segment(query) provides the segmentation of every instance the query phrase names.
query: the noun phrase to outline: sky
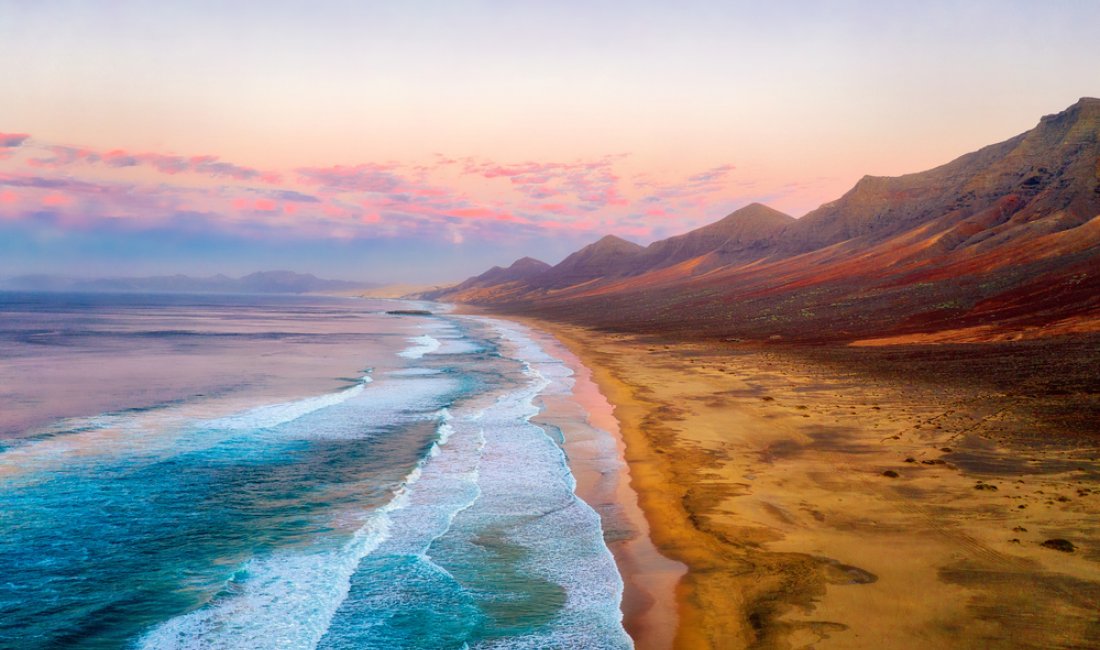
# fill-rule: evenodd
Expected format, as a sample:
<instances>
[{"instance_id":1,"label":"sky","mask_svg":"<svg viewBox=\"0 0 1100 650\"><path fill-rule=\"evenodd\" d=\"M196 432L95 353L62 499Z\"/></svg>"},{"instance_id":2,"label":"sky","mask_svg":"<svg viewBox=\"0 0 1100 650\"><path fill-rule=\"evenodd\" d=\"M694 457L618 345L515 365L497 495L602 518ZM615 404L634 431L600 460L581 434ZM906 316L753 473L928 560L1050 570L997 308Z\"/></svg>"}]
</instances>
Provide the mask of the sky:
<instances>
[{"instance_id":1,"label":"sky","mask_svg":"<svg viewBox=\"0 0 1100 650\"><path fill-rule=\"evenodd\" d=\"M286 269L343 279L421 283L451 282L528 254L551 263L608 233L644 244L699 227L755 200L798 217L844 194L861 176L915 173L1024 131L1083 96L1100 96L1100 1L956 2L606 2L601 0L424 2L204 2L0 0L0 278L27 273L102 276L184 273L200 275Z\"/></svg>"}]
</instances>

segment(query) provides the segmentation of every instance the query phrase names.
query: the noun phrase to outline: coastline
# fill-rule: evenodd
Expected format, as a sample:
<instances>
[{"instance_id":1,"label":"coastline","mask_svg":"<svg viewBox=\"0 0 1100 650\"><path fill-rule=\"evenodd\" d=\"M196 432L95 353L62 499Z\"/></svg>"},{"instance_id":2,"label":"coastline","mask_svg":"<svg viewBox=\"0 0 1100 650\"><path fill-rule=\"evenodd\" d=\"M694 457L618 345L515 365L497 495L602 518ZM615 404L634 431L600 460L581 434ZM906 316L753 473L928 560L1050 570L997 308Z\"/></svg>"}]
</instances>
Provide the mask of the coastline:
<instances>
[{"instance_id":1,"label":"coastline","mask_svg":"<svg viewBox=\"0 0 1100 650\"><path fill-rule=\"evenodd\" d=\"M591 370L567 345L536 323L524 321L531 337L573 371L574 387L568 400L545 395L541 398L543 410L533 421L556 427L563 432L563 446L576 482L576 494L600 514L605 530L605 538L623 579L623 625L639 650L663 650L673 647L674 636L679 626L675 590L688 567L663 555L653 542L649 523L639 503L639 497L634 488L633 468L625 459L626 446L612 405L601 391L602 386L594 380ZM608 436L613 444L609 449L605 442ZM580 421L586 421L589 426L577 426ZM578 405L584 412L575 412Z\"/></svg>"},{"instance_id":2,"label":"coastline","mask_svg":"<svg viewBox=\"0 0 1100 650\"><path fill-rule=\"evenodd\" d=\"M640 426L652 405L646 404L635 397L637 387L626 383L610 370L610 364L596 352L593 337L601 336L585 329L532 318L509 316L557 342L578 362L574 369L578 376L578 385L583 385L581 377L593 383L600 398L587 403L595 413L605 413L612 421L603 420L602 428L612 433L621 447L629 473L626 477L645 523L644 530L659 554L686 568L673 580L651 581L651 576L639 571L627 548L612 546L628 589L624 596L624 623L638 648L710 648L701 632L708 623L704 610L713 604L720 611L736 607L736 603L700 603L689 572L702 564L690 550L694 529L665 489L670 479ZM634 609L637 601L645 601L648 595L661 609L670 608L674 614L661 613L650 616L650 611ZM641 593L636 593L633 601L628 595L631 584ZM657 640L649 636L655 629L661 633ZM578 495L585 499L579 484Z\"/></svg>"},{"instance_id":3,"label":"coastline","mask_svg":"<svg viewBox=\"0 0 1100 650\"><path fill-rule=\"evenodd\" d=\"M614 408L631 484L660 553L689 567L674 590L678 623L672 645L679 648L796 647L1039 647L1051 643L1089 647L1100 590L1100 473L1094 447L1028 448L1026 465L1018 459L1022 449L1001 433L1037 425L1007 397L961 386L903 378L801 357L789 350L648 339L505 315L552 336L576 356ZM1072 539L1077 552L1062 553L1042 544L1045 540ZM641 647L652 647L646 629L635 622L629 630ZM625 582L646 582L616 553Z\"/></svg>"}]
</instances>

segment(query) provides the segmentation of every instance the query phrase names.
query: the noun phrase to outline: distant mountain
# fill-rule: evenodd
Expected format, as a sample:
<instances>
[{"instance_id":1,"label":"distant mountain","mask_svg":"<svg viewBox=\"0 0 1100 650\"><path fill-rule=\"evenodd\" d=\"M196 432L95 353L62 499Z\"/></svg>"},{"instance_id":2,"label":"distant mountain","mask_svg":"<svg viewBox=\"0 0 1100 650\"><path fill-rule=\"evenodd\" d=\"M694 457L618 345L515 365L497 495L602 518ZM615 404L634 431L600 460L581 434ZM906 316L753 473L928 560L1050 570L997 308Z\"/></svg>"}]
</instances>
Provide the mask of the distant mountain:
<instances>
[{"instance_id":1,"label":"distant mountain","mask_svg":"<svg viewBox=\"0 0 1100 650\"><path fill-rule=\"evenodd\" d=\"M534 286L546 288L559 288L581 284L594 280L630 274L633 270L639 256L645 249L641 246L612 235L607 235L596 242L585 247L567 257L560 263L533 279Z\"/></svg>"},{"instance_id":2,"label":"distant mountain","mask_svg":"<svg viewBox=\"0 0 1100 650\"><path fill-rule=\"evenodd\" d=\"M698 260L704 268L699 270L710 270L717 267L759 258L786 227L796 222L795 218L759 203L752 203L735 211L719 221L687 233L656 242L647 247L640 261L643 270L647 271L675 265L690 260Z\"/></svg>"},{"instance_id":3,"label":"distant mountain","mask_svg":"<svg viewBox=\"0 0 1100 650\"><path fill-rule=\"evenodd\" d=\"M525 290L534 279L551 268L548 263L529 257L523 257L506 268L495 266L480 275L472 277L455 286L434 289L416 294L416 297L433 300L460 295L467 296L479 296L483 299L501 300L510 294L512 289Z\"/></svg>"},{"instance_id":4,"label":"distant mountain","mask_svg":"<svg viewBox=\"0 0 1100 650\"><path fill-rule=\"evenodd\" d=\"M529 257L525 257L518 260L506 268L495 266L488 271L472 279L477 284L485 286L500 284L516 281L527 281L541 274L552 267L548 263Z\"/></svg>"},{"instance_id":5,"label":"distant mountain","mask_svg":"<svg viewBox=\"0 0 1100 650\"><path fill-rule=\"evenodd\" d=\"M609 235L528 279L510 281L505 292L488 283L436 292L439 299L487 305L498 311L531 314L608 328L710 337L844 340L948 331L943 338L1029 336L1100 330L1100 99L1085 98L1061 113L1044 117L1033 130L924 172L895 177L865 177L840 198L797 220L759 204L749 205L708 226L642 247Z\"/></svg>"},{"instance_id":6,"label":"distant mountain","mask_svg":"<svg viewBox=\"0 0 1100 650\"><path fill-rule=\"evenodd\" d=\"M183 275L140 277L83 279L49 275L27 275L0 280L0 288L11 290L41 291L111 292L192 293L310 293L354 291L372 288L377 284L320 279L311 274L301 274L288 271L268 271L255 273L234 279L221 274L205 277L194 277Z\"/></svg>"}]
</instances>

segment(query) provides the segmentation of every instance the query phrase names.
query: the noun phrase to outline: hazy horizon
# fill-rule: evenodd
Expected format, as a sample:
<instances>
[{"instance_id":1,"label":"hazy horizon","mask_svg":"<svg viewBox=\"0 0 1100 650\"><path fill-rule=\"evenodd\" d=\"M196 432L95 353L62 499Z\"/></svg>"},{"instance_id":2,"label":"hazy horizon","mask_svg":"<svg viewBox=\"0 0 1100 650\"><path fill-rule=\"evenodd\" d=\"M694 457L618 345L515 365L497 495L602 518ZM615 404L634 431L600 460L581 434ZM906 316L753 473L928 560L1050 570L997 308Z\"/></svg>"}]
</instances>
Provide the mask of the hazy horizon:
<instances>
[{"instance_id":1,"label":"hazy horizon","mask_svg":"<svg viewBox=\"0 0 1100 650\"><path fill-rule=\"evenodd\" d=\"M552 263L609 232L643 244L707 224L750 202L760 201L797 217L842 195L863 175L896 175L925 170L1032 128L1039 118L1100 92L1092 68L1100 49L1088 26L1100 23L1100 6L1066 2L1038 14L1022 3L925 4L848 2L826 7L805 3L763 8L751 3L640 4L627 14L610 2L515 6L502 2L444 3L431 9L330 1L320 8L290 1L255 7L192 3L42 3L13 3L0 10L1 70L18 93L0 109L0 277L39 273L89 276L210 275L286 269L333 279L434 284L455 281L527 255Z\"/></svg>"}]
</instances>

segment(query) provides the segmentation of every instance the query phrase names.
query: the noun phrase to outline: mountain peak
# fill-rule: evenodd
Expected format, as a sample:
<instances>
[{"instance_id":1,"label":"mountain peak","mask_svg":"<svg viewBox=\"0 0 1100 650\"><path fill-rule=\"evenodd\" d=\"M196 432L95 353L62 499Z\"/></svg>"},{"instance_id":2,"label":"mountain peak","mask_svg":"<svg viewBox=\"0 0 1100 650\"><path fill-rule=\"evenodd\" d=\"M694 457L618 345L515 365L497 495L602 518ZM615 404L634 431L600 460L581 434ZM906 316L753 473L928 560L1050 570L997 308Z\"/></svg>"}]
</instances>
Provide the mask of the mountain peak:
<instances>
[{"instance_id":1,"label":"mountain peak","mask_svg":"<svg viewBox=\"0 0 1100 650\"><path fill-rule=\"evenodd\" d=\"M614 235L610 234L603 237L599 240L585 248L593 250L640 250L644 247Z\"/></svg>"},{"instance_id":2,"label":"mountain peak","mask_svg":"<svg viewBox=\"0 0 1100 650\"><path fill-rule=\"evenodd\" d=\"M462 291L513 282L529 280L551 268L549 264L530 257L524 257L517 260L506 268L495 266L480 275L470 278L456 286L453 290Z\"/></svg>"},{"instance_id":3,"label":"mountain peak","mask_svg":"<svg viewBox=\"0 0 1100 650\"><path fill-rule=\"evenodd\" d=\"M699 270L710 268L710 264L719 264L745 260L760 256L763 244L776 236L796 219L758 202L754 202L737 209L720 220L684 234L655 242L646 249L644 258L638 268L638 272L671 266L695 258L711 256L707 264L695 266Z\"/></svg>"},{"instance_id":4,"label":"mountain peak","mask_svg":"<svg viewBox=\"0 0 1100 650\"><path fill-rule=\"evenodd\" d=\"M613 235L606 235L599 240L573 253L538 278L539 285L548 288L559 288L583 283L596 278L621 276L628 273L632 267L631 262L641 251L646 250L642 246Z\"/></svg>"},{"instance_id":5,"label":"mountain peak","mask_svg":"<svg viewBox=\"0 0 1100 650\"><path fill-rule=\"evenodd\" d=\"M510 270L544 270L550 268L550 265L538 259L527 256L525 256L512 263L508 268Z\"/></svg>"},{"instance_id":6,"label":"mountain peak","mask_svg":"<svg viewBox=\"0 0 1100 650\"><path fill-rule=\"evenodd\" d=\"M1094 131L1100 129L1100 98L1082 97L1074 104L1060 112L1043 116L1040 121L1040 127L1047 125L1076 125L1074 130L1081 128Z\"/></svg>"},{"instance_id":7,"label":"mountain peak","mask_svg":"<svg viewBox=\"0 0 1100 650\"><path fill-rule=\"evenodd\" d=\"M753 202L736 210L714 224L740 222L738 223L752 222L785 224L796 219L791 216L758 202Z\"/></svg>"}]
</instances>

